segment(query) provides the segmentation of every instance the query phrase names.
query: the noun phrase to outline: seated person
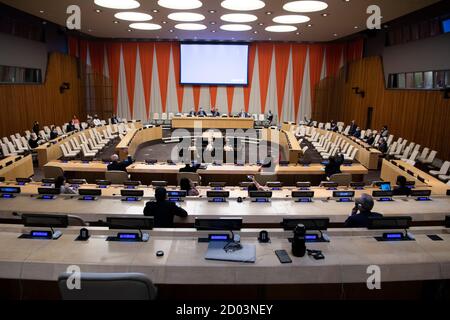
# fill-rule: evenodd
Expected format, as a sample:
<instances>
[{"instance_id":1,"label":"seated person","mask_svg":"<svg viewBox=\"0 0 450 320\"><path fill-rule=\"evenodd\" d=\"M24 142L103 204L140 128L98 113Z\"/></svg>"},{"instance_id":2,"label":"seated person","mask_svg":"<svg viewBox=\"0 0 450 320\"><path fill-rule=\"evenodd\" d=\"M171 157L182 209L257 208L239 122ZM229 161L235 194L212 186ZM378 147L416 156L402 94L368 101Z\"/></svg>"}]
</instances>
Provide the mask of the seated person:
<instances>
[{"instance_id":1,"label":"seated person","mask_svg":"<svg viewBox=\"0 0 450 320\"><path fill-rule=\"evenodd\" d=\"M375 141L375 137L373 133L370 133L370 134L366 141L368 143L366 144L373 145L374 141Z\"/></svg>"},{"instance_id":2,"label":"seated person","mask_svg":"<svg viewBox=\"0 0 450 320\"><path fill-rule=\"evenodd\" d=\"M32 133L29 140L28 139L28 143L30 147L30 148L34 149L38 147L39 145L39 139L37 135L35 134L37 133Z\"/></svg>"},{"instance_id":3,"label":"seated person","mask_svg":"<svg viewBox=\"0 0 450 320\"><path fill-rule=\"evenodd\" d=\"M189 112L189 116L197 116L197 114L195 110L193 109Z\"/></svg>"},{"instance_id":4,"label":"seated person","mask_svg":"<svg viewBox=\"0 0 450 320\"><path fill-rule=\"evenodd\" d=\"M361 137L361 128L359 127L358 126L356 130L353 134L353 136L356 138L360 139Z\"/></svg>"},{"instance_id":5,"label":"seated person","mask_svg":"<svg viewBox=\"0 0 450 320\"><path fill-rule=\"evenodd\" d=\"M116 115L112 115L114 116L110 119L111 124L118 124L119 122L119 121Z\"/></svg>"},{"instance_id":6,"label":"seated person","mask_svg":"<svg viewBox=\"0 0 450 320\"><path fill-rule=\"evenodd\" d=\"M271 125L274 117L272 112L270 111L272 110L269 110L267 116L267 120L270 126L270 123Z\"/></svg>"},{"instance_id":7,"label":"seated person","mask_svg":"<svg viewBox=\"0 0 450 320\"><path fill-rule=\"evenodd\" d=\"M197 116L202 117L206 117L207 115L207 113L202 109L204 108L200 107L199 112L198 111Z\"/></svg>"},{"instance_id":8,"label":"seated person","mask_svg":"<svg viewBox=\"0 0 450 320\"><path fill-rule=\"evenodd\" d=\"M190 179L184 178L183 177L180 181L180 189L183 190L187 192L187 196L197 196L200 194L198 190L195 187L193 183Z\"/></svg>"},{"instance_id":9,"label":"seated person","mask_svg":"<svg viewBox=\"0 0 450 320\"><path fill-rule=\"evenodd\" d=\"M409 196L411 192L411 189L406 186L407 181L406 177L402 176L398 176L396 182L397 186L394 188L393 192L394 196Z\"/></svg>"},{"instance_id":10,"label":"seated person","mask_svg":"<svg viewBox=\"0 0 450 320\"><path fill-rule=\"evenodd\" d=\"M384 138L380 138L378 149L380 151L384 154L386 154L388 150L388 146L386 140Z\"/></svg>"},{"instance_id":11,"label":"seated person","mask_svg":"<svg viewBox=\"0 0 450 320\"><path fill-rule=\"evenodd\" d=\"M50 134L50 140L56 139L58 136L58 132L57 132L55 127L53 126L52 126Z\"/></svg>"},{"instance_id":12,"label":"seated person","mask_svg":"<svg viewBox=\"0 0 450 320\"><path fill-rule=\"evenodd\" d=\"M348 218L345 223L345 227L350 228L363 228L367 227L369 218L376 217L382 217L380 213L372 212L374 205L374 200L370 195L366 194L362 194L361 197L355 200L355 206L352 210L351 214Z\"/></svg>"},{"instance_id":13,"label":"seated person","mask_svg":"<svg viewBox=\"0 0 450 320\"><path fill-rule=\"evenodd\" d=\"M67 132L72 132L76 130L76 128L72 121L68 123L66 127L66 132L69 133Z\"/></svg>"},{"instance_id":14,"label":"seated person","mask_svg":"<svg viewBox=\"0 0 450 320\"><path fill-rule=\"evenodd\" d=\"M100 126L102 125L101 121L98 116L99 115L95 114L93 121L94 126Z\"/></svg>"},{"instance_id":15,"label":"seated person","mask_svg":"<svg viewBox=\"0 0 450 320\"><path fill-rule=\"evenodd\" d=\"M196 173L200 166L200 164L194 164L193 162L192 167L190 163L187 163L184 168L180 168L179 171L180 172L189 172Z\"/></svg>"},{"instance_id":16,"label":"seated person","mask_svg":"<svg viewBox=\"0 0 450 320\"><path fill-rule=\"evenodd\" d=\"M340 157L339 159L336 156L330 157L329 162L325 167L325 173L328 178L335 174L339 174L342 173L340 167L342 163L341 162L340 163L341 159Z\"/></svg>"},{"instance_id":17,"label":"seated person","mask_svg":"<svg viewBox=\"0 0 450 320\"><path fill-rule=\"evenodd\" d=\"M238 117L243 118L247 118L249 117L248 113L246 113L242 108L241 110L238 114Z\"/></svg>"},{"instance_id":18,"label":"seated person","mask_svg":"<svg viewBox=\"0 0 450 320\"><path fill-rule=\"evenodd\" d=\"M211 110L211 112L213 117L220 117L220 112L219 112L217 107Z\"/></svg>"},{"instance_id":19,"label":"seated person","mask_svg":"<svg viewBox=\"0 0 450 320\"><path fill-rule=\"evenodd\" d=\"M332 119L330 129L331 131L336 132L338 131L338 127L337 123L333 120Z\"/></svg>"},{"instance_id":20,"label":"seated person","mask_svg":"<svg viewBox=\"0 0 450 320\"><path fill-rule=\"evenodd\" d=\"M389 136L389 132L388 127L386 124L380 131L380 133L383 138L388 138Z\"/></svg>"},{"instance_id":21,"label":"seated person","mask_svg":"<svg viewBox=\"0 0 450 320\"><path fill-rule=\"evenodd\" d=\"M62 176L58 176L55 181L55 189L60 189L60 193L63 194L77 194L78 192L70 187L70 186L66 184L66 181L64 177Z\"/></svg>"},{"instance_id":22,"label":"seated person","mask_svg":"<svg viewBox=\"0 0 450 320\"><path fill-rule=\"evenodd\" d=\"M130 156L128 156L127 160L120 162L119 161L119 157L117 154L113 154L111 157L111 161L113 161L107 166L107 170L110 171L122 171L126 172L127 171L126 168L133 163L132 157Z\"/></svg>"},{"instance_id":23,"label":"seated person","mask_svg":"<svg viewBox=\"0 0 450 320\"><path fill-rule=\"evenodd\" d=\"M174 228L174 217L177 216L184 218L188 216L188 213L183 209L177 206L175 203L167 201L167 192L165 188L157 188L155 191L155 197L156 201L151 201L147 202L144 211L144 216L150 216L154 217L154 224L155 228Z\"/></svg>"}]
</instances>

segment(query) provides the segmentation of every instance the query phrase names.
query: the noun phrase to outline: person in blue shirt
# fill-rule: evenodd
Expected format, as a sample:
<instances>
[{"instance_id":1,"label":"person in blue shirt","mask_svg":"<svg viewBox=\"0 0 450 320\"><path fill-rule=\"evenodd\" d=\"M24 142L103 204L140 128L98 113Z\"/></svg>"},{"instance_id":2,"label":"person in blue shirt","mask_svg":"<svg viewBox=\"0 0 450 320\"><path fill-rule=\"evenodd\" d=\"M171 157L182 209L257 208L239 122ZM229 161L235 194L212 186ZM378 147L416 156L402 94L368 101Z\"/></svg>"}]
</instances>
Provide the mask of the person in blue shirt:
<instances>
[{"instance_id":1,"label":"person in blue shirt","mask_svg":"<svg viewBox=\"0 0 450 320\"><path fill-rule=\"evenodd\" d=\"M374 205L374 201L371 195L366 194L362 194L361 197L355 200L355 206L352 210L351 214L348 218L345 223L345 227L350 228L364 228L368 226L369 218L382 217L381 213L372 212Z\"/></svg>"}]
</instances>

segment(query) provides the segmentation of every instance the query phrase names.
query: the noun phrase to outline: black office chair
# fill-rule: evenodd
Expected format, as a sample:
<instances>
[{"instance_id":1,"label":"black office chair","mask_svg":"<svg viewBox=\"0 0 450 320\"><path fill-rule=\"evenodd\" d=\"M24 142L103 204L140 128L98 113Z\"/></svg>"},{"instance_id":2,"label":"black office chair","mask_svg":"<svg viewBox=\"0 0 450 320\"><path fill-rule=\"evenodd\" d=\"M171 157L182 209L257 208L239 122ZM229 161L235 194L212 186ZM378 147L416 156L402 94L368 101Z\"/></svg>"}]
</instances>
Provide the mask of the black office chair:
<instances>
[{"instance_id":1,"label":"black office chair","mask_svg":"<svg viewBox=\"0 0 450 320\"><path fill-rule=\"evenodd\" d=\"M63 300L152 300L156 299L157 293L157 289L152 282L146 275L138 273L81 273L80 283L81 289L77 289L69 290L67 280L73 275L69 273L62 273L58 279L58 286Z\"/></svg>"}]
</instances>

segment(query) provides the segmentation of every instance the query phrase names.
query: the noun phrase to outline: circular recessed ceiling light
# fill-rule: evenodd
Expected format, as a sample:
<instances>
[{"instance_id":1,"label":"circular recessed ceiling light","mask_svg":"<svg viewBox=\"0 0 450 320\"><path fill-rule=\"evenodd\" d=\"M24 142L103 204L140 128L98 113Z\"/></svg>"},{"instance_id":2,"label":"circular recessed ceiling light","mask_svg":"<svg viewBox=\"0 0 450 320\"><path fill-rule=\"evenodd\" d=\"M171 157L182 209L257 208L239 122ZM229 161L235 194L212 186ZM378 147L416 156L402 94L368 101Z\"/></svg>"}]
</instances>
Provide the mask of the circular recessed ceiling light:
<instances>
[{"instance_id":1,"label":"circular recessed ceiling light","mask_svg":"<svg viewBox=\"0 0 450 320\"><path fill-rule=\"evenodd\" d=\"M296 24L303 23L307 22L311 20L309 17L302 15L281 15L283 16L278 16L274 18L273 19L274 22L284 24Z\"/></svg>"},{"instance_id":2,"label":"circular recessed ceiling light","mask_svg":"<svg viewBox=\"0 0 450 320\"><path fill-rule=\"evenodd\" d=\"M297 27L288 25L273 25L265 28L266 31L271 32L292 32L297 30Z\"/></svg>"},{"instance_id":3,"label":"circular recessed ceiling light","mask_svg":"<svg viewBox=\"0 0 450 320\"><path fill-rule=\"evenodd\" d=\"M148 21L152 19L152 16L148 14L144 13L136 12L119 12L115 14L114 17L121 20L132 21Z\"/></svg>"},{"instance_id":4,"label":"circular recessed ceiling light","mask_svg":"<svg viewBox=\"0 0 450 320\"><path fill-rule=\"evenodd\" d=\"M229 25L224 25L220 26L220 29L227 31L248 31L252 29L252 27L248 25L240 24L227 24Z\"/></svg>"},{"instance_id":5,"label":"circular recessed ceiling light","mask_svg":"<svg viewBox=\"0 0 450 320\"><path fill-rule=\"evenodd\" d=\"M159 5L166 8L180 10L185 10L196 9L202 7L202 2L198 0L158 0L158 5Z\"/></svg>"},{"instance_id":6,"label":"circular recessed ceiling light","mask_svg":"<svg viewBox=\"0 0 450 320\"><path fill-rule=\"evenodd\" d=\"M239 13L236 13L232 14L226 14L221 16L221 20L228 22L239 23L252 22L257 20L258 19L257 16L250 14Z\"/></svg>"},{"instance_id":7,"label":"circular recessed ceiling light","mask_svg":"<svg viewBox=\"0 0 450 320\"><path fill-rule=\"evenodd\" d=\"M248 11L257 10L262 8L265 7L265 3L263 1L257 0L224 0L226 1L222 1L221 6L227 9L231 10Z\"/></svg>"},{"instance_id":8,"label":"circular recessed ceiling light","mask_svg":"<svg viewBox=\"0 0 450 320\"><path fill-rule=\"evenodd\" d=\"M175 25L175 28L182 30L186 30L195 31L204 30L208 28L206 26L202 24L192 23L181 23L183 24L179 24Z\"/></svg>"},{"instance_id":9,"label":"circular recessed ceiling light","mask_svg":"<svg viewBox=\"0 0 450 320\"><path fill-rule=\"evenodd\" d=\"M292 12L315 12L324 10L328 8L328 4L322 1L293 1L285 4L283 7L284 10Z\"/></svg>"},{"instance_id":10,"label":"circular recessed ceiling light","mask_svg":"<svg viewBox=\"0 0 450 320\"><path fill-rule=\"evenodd\" d=\"M140 7L140 3L138 1L132 0L95 0L94 3L99 6L112 9L123 9L121 10L135 9Z\"/></svg>"},{"instance_id":11,"label":"circular recessed ceiling light","mask_svg":"<svg viewBox=\"0 0 450 320\"><path fill-rule=\"evenodd\" d=\"M131 28L141 30L158 30L162 28L160 25L151 23L133 23L128 26Z\"/></svg>"},{"instance_id":12,"label":"circular recessed ceiling light","mask_svg":"<svg viewBox=\"0 0 450 320\"><path fill-rule=\"evenodd\" d=\"M175 12L177 13L172 13L168 15L168 18L172 20L184 22L194 22L201 21L205 19L205 16L201 14L189 12Z\"/></svg>"}]
</instances>

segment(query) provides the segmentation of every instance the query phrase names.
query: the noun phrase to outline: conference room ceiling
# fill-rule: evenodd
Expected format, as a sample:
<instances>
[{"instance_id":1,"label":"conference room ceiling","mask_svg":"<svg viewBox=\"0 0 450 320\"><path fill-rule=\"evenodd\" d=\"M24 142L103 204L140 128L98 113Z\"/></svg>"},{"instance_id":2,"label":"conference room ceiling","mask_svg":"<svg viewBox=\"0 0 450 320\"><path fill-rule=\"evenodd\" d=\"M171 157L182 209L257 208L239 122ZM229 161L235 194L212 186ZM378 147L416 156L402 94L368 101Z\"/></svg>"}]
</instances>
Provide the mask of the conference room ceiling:
<instances>
[{"instance_id":1,"label":"conference room ceiling","mask_svg":"<svg viewBox=\"0 0 450 320\"><path fill-rule=\"evenodd\" d=\"M38 1L22 0L2 0L3 3L41 18L46 21L50 21L65 27L67 17L66 10L69 5L77 4L81 9L81 32L97 37L106 38L134 38L162 40L205 40L280 41L315 42L330 41L351 35L366 29L366 21L369 15L365 12L369 6L375 4L380 6L384 25L397 18L440 1L437 0L323 0L329 5L325 10L309 13L295 13L284 10L282 6L291 1L275 0L263 0L266 7L251 11L237 11L226 9L221 6L222 0L201 0L202 5L199 9L183 10L168 9L159 5L157 0L137 0L140 4L140 8L128 10L109 9L96 5L93 0L42 0ZM181 22L170 20L167 15L175 12L188 12L199 13L205 17L204 21L196 22L206 25L206 30L194 31L180 30L174 27ZM153 19L144 22L161 25L161 30L139 30L128 27L132 22L117 19L114 15L123 11L130 11L150 14ZM244 24L251 26L250 31L226 31L219 28L225 24L237 24L221 21L222 14L243 13L255 15L258 20ZM277 25L272 19L281 15L306 15L311 19L308 23L290 24L298 29L291 32L270 32L265 30L268 26ZM241 0L237 3L244 3L249 0Z\"/></svg>"}]
</instances>

